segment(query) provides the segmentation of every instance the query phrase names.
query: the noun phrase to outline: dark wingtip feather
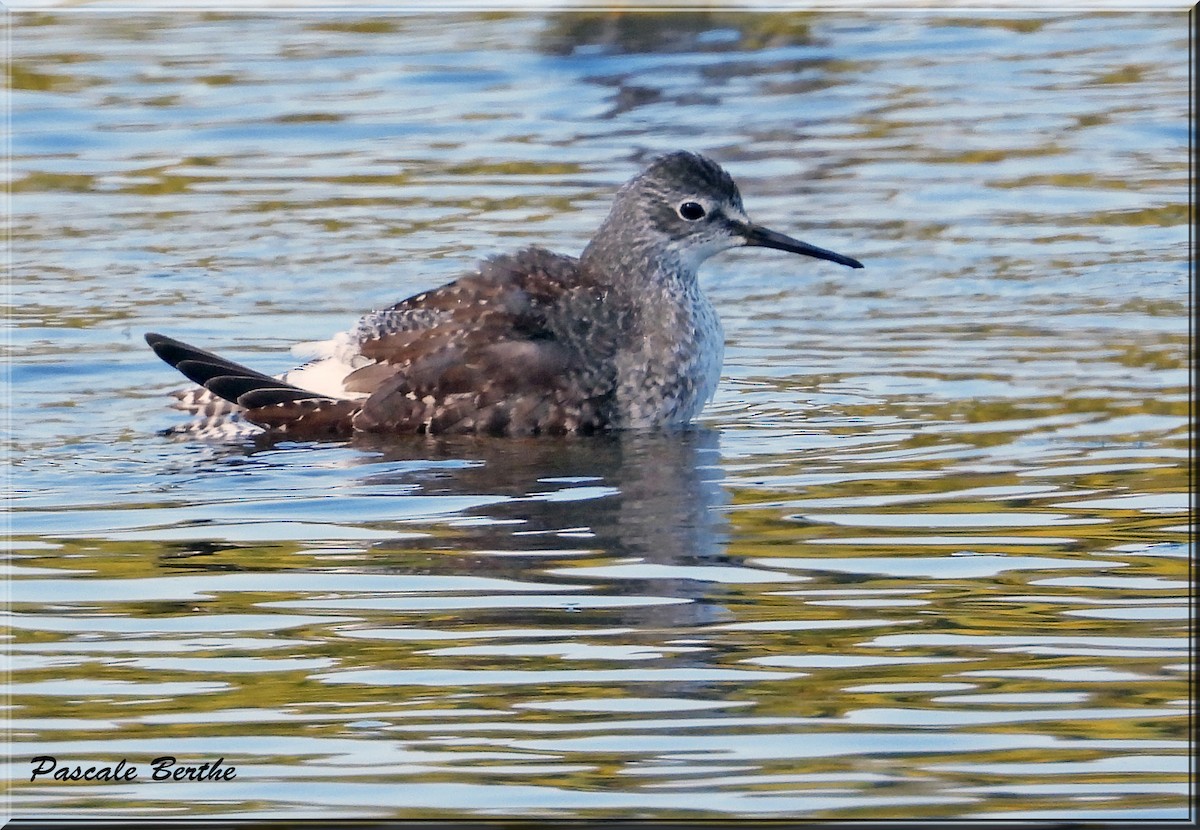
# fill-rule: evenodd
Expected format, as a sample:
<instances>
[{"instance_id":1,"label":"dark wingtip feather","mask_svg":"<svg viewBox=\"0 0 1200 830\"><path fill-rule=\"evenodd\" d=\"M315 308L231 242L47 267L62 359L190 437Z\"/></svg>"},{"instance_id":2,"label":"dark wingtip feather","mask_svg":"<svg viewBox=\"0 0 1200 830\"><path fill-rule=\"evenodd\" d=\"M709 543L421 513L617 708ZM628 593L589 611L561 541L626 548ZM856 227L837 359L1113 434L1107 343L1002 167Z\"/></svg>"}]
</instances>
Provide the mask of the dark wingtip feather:
<instances>
[{"instance_id":1,"label":"dark wingtip feather","mask_svg":"<svg viewBox=\"0 0 1200 830\"><path fill-rule=\"evenodd\" d=\"M227 367L212 367L215 371L209 373L201 383L204 387L225 400L240 403L240 397L246 394L263 388L264 380L258 377L227 373ZM197 379L190 371L193 367L206 365L195 361L184 361L177 368L192 380ZM272 385L296 392L295 388L273 379Z\"/></svg>"},{"instance_id":2,"label":"dark wingtip feather","mask_svg":"<svg viewBox=\"0 0 1200 830\"><path fill-rule=\"evenodd\" d=\"M176 368L184 361L196 361L215 366L236 367L241 374L262 375L253 370L235 363L215 354L175 339L157 333L146 333L145 339L157 356L170 365Z\"/></svg>"}]
</instances>

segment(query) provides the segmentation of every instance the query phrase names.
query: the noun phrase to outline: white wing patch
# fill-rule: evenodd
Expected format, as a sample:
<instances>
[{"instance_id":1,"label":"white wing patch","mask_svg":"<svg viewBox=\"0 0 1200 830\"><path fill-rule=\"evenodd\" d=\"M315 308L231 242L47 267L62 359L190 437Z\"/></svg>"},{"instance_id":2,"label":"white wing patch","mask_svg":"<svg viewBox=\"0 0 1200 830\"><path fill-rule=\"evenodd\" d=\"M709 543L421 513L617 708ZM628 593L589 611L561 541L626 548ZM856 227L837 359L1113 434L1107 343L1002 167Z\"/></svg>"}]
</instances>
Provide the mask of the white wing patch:
<instances>
[{"instance_id":1,"label":"white wing patch","mask_svg":"<svg viewBox=\"0 0 1200 830\"><path fill-rule=\"evenodd\" d=\"M348 393L344 386L345 379L352 371L375 362L360 353L359 341L352 332L342 332L325 341L312 341L296 344L291 350L293 354L316 358L280 376L286 382L306 390L333 397L355 400L367 397L366 393Z\"/></svg>"}]
</instances>

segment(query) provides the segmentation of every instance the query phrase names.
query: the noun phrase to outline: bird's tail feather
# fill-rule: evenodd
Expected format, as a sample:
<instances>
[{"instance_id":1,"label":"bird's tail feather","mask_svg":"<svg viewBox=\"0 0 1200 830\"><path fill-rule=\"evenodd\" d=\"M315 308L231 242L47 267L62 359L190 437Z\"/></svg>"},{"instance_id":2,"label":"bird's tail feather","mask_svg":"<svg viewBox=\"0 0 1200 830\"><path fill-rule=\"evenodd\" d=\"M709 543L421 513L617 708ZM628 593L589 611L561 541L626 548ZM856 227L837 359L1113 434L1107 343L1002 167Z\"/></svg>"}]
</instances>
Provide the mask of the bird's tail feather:
<instances>
[{"instance_id":1,"label":"bird's tail feather","mask_svg":"<svg viewBox=\"0 0 1200 830\"><path fill-rule=\"evenodd\" d=\"M351 419L360 406L353 402L306 390L194 346L157 333L146 333L145 340L159 357L191 380L225 400L244 408L243 418L251 422L268 428L285 429L289 432L343 432L352 429Z\"/></svg>"},{"instance_id":2,"label":"bird's tail feather","mask_svg":"<svg viewBox=\"0 0 1200 830\"><path fill-rule=\"evenodd\" d=\"M248 409L275 403L327 397L305 390L212 353L160 334L148 333L144 338L158 356L189 379L224 399Z\"/></svg>"}]
</instances>

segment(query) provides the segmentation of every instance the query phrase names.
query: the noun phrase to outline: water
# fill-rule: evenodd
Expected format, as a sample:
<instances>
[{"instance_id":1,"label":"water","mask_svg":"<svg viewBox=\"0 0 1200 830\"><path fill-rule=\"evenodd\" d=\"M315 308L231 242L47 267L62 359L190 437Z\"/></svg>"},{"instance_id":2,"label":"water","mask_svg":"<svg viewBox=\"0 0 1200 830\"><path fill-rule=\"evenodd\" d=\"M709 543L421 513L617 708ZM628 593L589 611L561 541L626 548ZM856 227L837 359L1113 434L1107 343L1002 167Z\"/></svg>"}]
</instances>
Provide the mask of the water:
<instances>
[{"instance_id":1,"label":"water","mask_svg":"<svg viewBox=\"0 0 1200 830\"><path fill-rule=\"evenodd\" d=\"M11 374L11 811L18 816L426 817L1179 818L1189 815L1189 395L1186 13L788 13L343 15L105 15L53 10L14 18ZM864 260L863 272L765 251L729 252L707 263L702 278L727 327L727 359L718 397L691 433L578 440L199 444L155 435L181 419L165 405L177 379L141 342L144 330L164 331L273 372L294 365L287 346L345 329L361 314L447 280L483 256L532 242L578 253L622 183L649 153L679 148L708 151L730 167L757 222ZM134 764L137 781L29 781L37 754L71 765ZM152 759L236 766L231 781L151 781Z\"/></svg>"}]
</instances>

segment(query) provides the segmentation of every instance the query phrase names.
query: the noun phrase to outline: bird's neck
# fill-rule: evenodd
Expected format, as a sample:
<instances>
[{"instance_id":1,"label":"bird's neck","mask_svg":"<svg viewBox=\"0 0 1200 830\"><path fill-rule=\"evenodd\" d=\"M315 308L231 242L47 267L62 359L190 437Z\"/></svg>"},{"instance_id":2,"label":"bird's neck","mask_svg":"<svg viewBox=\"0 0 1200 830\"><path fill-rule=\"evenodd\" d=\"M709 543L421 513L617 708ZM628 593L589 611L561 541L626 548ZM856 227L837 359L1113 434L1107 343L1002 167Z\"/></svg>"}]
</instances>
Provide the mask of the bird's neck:
<instances>
[{"instance_id":1,"label":"bird's neck","mask_svg":"<svg viewBox=\"0 0 1200 830\"><path fill-rule=\"evenodd\" d=\"M678 292L696 284L696 263L688 262L681 256L680 249L651 240L625 226L606 222L580 256L580 267L597 281L617 289L637 294L667 290Z\"/></svg>"}]
</instances>

